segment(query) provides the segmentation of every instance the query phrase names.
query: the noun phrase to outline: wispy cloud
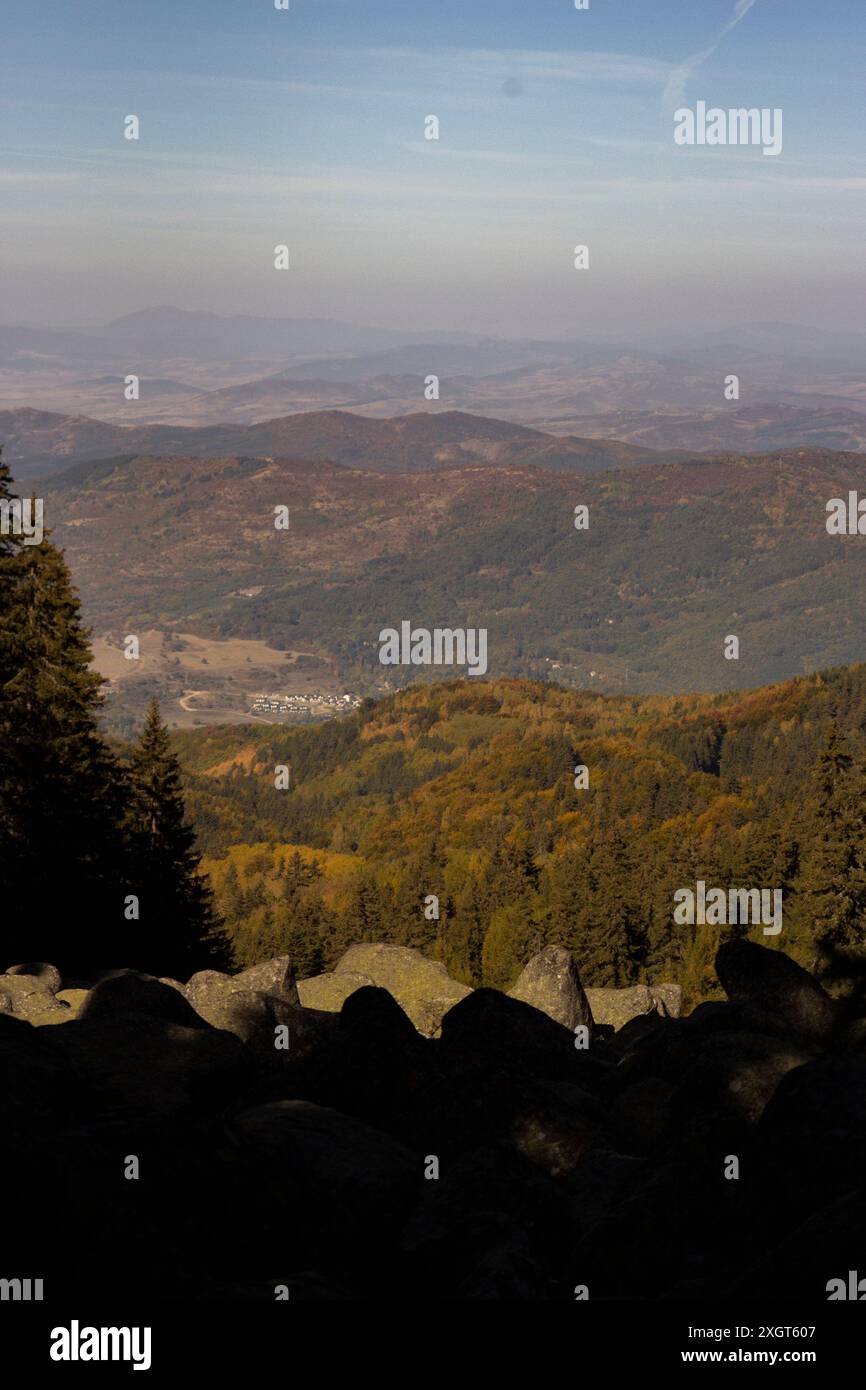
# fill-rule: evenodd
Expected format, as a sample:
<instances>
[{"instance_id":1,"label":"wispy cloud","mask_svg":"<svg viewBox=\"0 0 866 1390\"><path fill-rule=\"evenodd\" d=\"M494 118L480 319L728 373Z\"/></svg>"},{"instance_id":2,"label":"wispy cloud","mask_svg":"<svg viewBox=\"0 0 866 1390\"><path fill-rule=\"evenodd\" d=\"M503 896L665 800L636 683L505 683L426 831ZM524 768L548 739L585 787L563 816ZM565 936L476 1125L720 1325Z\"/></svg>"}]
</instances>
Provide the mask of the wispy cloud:
<instances>
[{"instance_id":1,"label":"wispy cloud","mask_svg":"<svg viewBox=\"0 0 866 1390\"><path fill-rule=\"evenodd\" d=\"M670 73L663 92L662 103L664 109L679 105L683 99L687 85L697 70L716 50L722 41L740 22L755 4L755 0L736 0L732 17L707 47L689 56Z\"/></svg>"},{"instance_id":2,"label":"wispy cloud","mask_svg":"<svg viewBox=\"0 0 866 1390\"><path fill-rule=\"evenodd\" d=\"M81 176L76 172L57 172L4 170L0 169L0 186L22 184L68 183L78 180Z\"/></svg>"}]
</instances>

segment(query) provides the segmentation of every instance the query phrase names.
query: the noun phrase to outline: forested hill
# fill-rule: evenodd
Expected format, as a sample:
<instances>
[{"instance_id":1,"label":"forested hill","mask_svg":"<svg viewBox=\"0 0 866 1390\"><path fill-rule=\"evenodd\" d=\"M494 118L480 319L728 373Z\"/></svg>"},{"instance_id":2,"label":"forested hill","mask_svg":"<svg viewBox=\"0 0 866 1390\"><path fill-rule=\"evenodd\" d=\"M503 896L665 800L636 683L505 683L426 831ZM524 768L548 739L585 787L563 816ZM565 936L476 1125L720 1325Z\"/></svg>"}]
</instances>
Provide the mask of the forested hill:
<instances>
[{"instance_id":1,"label":"forested hill","mask_svg":"<svg viewBox=\"0 0 866 1390\"><path fill-rule=\"evenodd\" d=\"M862 534L829 534L827 504L863 487L864 455L798 448L779 455L700 457L612 469L587 476L553 471L553 458L456 466L402 473L344 467L314 459L121 457L75 468L44 485L46 523L67 555L87 621L97 633L120 635L154 629L215 639L259 640L281 650L313 653L327 662L337 684L373 696L383 688L377 634L405 619L421 627L485 627L491 676L538 679L558 670L562 685L654 694L755 686L862 659L866 612ZM289 508L290 529L275 528L275 505ZM739 637L737 660L725 656L727 634ZM389 677L400 684L415 676L406 668L390 668Z\"/></svg>"},{"instance_id":2,"label":"forested hill","mask_svg":"<svg viewBox=\"0 0 866 1390\"><path fill-rule=\"evenodd\" d=\"M782 888L785 926L777 939L752 934L815 965L820 956L827 976L863 938L866 915L866 777L861 763L866 727L866 667L859 664L744 694L637 698L596 696L520 680L460 681L410 688L331 723L296 730L223 727L176 735L200 842L240 962L290 950L304 973L315 973L355 940L394 941L421 947L469 983L509 984L529 955L551 940L572 947L588 984L599 985L679 978L695 998L713 990L712 959L725 928L673 925L673 892L703 879L709 886ZM575 766L588 768L588 789L575 787ZM289 789L274 786L279 767L289 769ZM431 894L439 900L439 919L424 914Z\"/></svg>"}]
</instances>

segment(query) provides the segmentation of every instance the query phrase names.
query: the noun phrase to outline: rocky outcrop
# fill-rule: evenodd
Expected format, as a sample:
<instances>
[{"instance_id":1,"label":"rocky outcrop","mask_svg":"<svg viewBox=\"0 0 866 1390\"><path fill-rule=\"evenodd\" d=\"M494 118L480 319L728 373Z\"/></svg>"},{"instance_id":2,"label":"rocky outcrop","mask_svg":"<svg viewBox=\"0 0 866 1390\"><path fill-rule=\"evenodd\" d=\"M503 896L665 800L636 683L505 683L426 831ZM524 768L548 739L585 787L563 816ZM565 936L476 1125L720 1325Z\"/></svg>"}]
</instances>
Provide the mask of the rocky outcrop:
<instances>
[{"instance_id":1,"label":"rocky outcrop","mask_svg":"<svg viewBox=\"0 0 866 1390\"><path fill-rule=\"evenodd\" d=\"M587 988L585 992L595 1023L619 1030L632 1019L648 1014L656 1013L666 1017L676 1018L680 1016L682 1001L682 991L679 985L668 983L649 986L642 984L624 988Z\"/></svg>"},{"instance_id":2,"label":"rocky outcrop","mask_svg":"<svg viewBox=\"0 0 866 1390\"><path fill-rule=\"evenodd\" d=\"M562 946L550 945L530 959L509 994L514 998L529 1003L559 1023L572 1030L581 1025L592 1028L593 1016L576 967L572 954Z\"/></svg>"},{"instance_id":3,"label":"rocky outcrop","mask_svg":"<svg viewBox=\"0 0 866 1390\"><path fill-rule=\"evenodd\" d=\"M22 973L12 974L0 975L0 1012L12 1014L35 1025L65 1021L72 1015L69 1005L56 997L52 989L37 976Z\"/></svg>"},{"instance_id":4,"label":"rocky outcrop","mask_svg":"<svg viewBox=\"0 0 866 1390\"><path fill-rule=\"evenodd\" d=\"M278 1055L302 1055L332 1021L320 1011L302 1008L299 1003L293 973L285 957L233 976L214 971L199 972L187 982L185 996L196 1015L216 1028L232 1033L261 1056L271 1059ZM250 986L255 979L274 986L276 994Z\"/></svg>"},{"instance_id":5,"label":"rocky outcrop","mask_svg":"<svg viewBox=\"0 0 866 1390\"><path fill-rule=\"evenodd\" d=\"M493 989L467 991L442 1014L439 1037L426 1037L392 993L353 970L339 1012L312 1010L218 972L203 972L184 985L131 971L112 972L88 989L49 990L36 975L0 976L0 1092L4 1259L10 1268L31 1268L34 1249L56 1299L105 1300L115 1289L120 1241L134 1238L134 1258L123 1263L124 1291L143 1306L148 1298L273 1301L276 1284L286 1284L291 1299L574 1301L574 1285L586 1285L590 1299L723 1300L778 1288L804 1304L825 1300L827 1279L857 1268L866 1237L862 1176L866 1162L866 1005L851 999L843 1016L812 977L774 950L720 951L717 968L731 994L679 1019L645 1006L614 1031L574 1034L576 983L569 962L549 955L528 975L549 1011ZM272 1033L285 1024L292 1044L278 1054ZM288 979L282 964L260 980L278 988ZM383 965L383 952L365 951L368 969Z\"/></svg>"},{"instance_id":6,"label":"rocky outcrop","mask_svg":"<svg viewBox=\"0 0 866 1390\"><path fill-rule=\"evenodd\" d=\"M280 998L297 1007L300 1003L294 971L289 956L281 956L247 968L231 978L232 987L247 990L251 990Z\"/></svg>"},{"instance_id":7,"label":"rocky outcrop","mask_svg":"<svg viewBox=\"0 0 866 1390\"><path fill-rule=\"evenodd\" d=\"M651 996L656 1012L666 1017L676 1018L680 1017L682 1008L682 987L675 983L661 983L649 986Z\"/></svg>"},{"instance_id":8,"label":"rocky outcrop","mask_svg":"<svg viewBox=\"0 0 866 1390\"><path fill-rule=\"evenodd\" d=\"M390 945L361 943L348 949L335 968L335 973L364 976L374 984L387 990L397 1001L421 1033L426 1036L434 1036L438 1033L444 1014L457 1002L471 992L469 988L452 979L443 965L424 956L418 950Z\"/></svg>"},{"instance_id":9,"label":"rocky outcrop","mask_svg":"<svg viewBox=\"0 0 866 1390\"><path fill-rule=\"evenodd\" d=\"M6 976L23 976L37 981L42 987L55 994L61 987L62 982L60 973L56 967L44 962L32 962L6 967Z\"/></svg>"},{"instance_id":10,"label":"rocky outcrop","mask_svg":"<svg viewBox=\"0 0 866 1390\"><path fill-rule=\"evenodd\" d=\"M116 1019L129 1014L139 1014L193 1028L202 1027L202 1019L186 998L170 987L151 976L131 970L116 972L101 979L85 996L79 1007L78 1016L81 1020Z\"/></svg>"},{"instance_id":11,"label":"rocky outcrop","mask_svg":"<svg viewBox=\"0 0 866 1390\"><path fill-rule=\"evenodd\" d=\"M369 976L347 971L325 973L302 980L298 984L298 991L301 1004L305 1007L335 1012L339 1012L347 998L356 991L366 986L372 986L374 982Z\"/></svg>"},{"instance_id":12,"label":"rocky outcrop","mask_svg":"<svg viewBox=\"0 0 866 1390\"><path fill-rule=\"evenodd\" d=\"M637 985L626 989L604 988L590 988L586 990L586 997L594 1020L597 1024L608 1025L618 1030L633 1018L655 1012L655 1005L649 989L646 985Z\"/></svg>"},{"instance_id":13,"label":"rocky outcrop","mask_svg":"<svg viewBox=\"0 0 866 1390\"><path fill-rule=\"evenodd\" d=\"M833 1030L837 1019L837 1010L832 1000L808 972L779 950L770 950L745 940L727 942L719 950L716 965L718 976L731 1002L756 1006L769 1013L794 1031L807 1037L824 1038Z\"/></svg>"},{"instance_id":14,"label":"rocky outcrop","mask_svg":"<svg viewBox=\"0 0 866 1390\"><path fill-rule=\"evenodd\" d=\"M438 1037L444 1013L472 991L449 976L444 966L409 948L366 942L348 949L333 971L298 981L288 955L274 958L233 974L211 970L195 973L186 984L164 976L157 982L186 999L200 1017L248 1041L276 1024L279 1008L249 1001L228 1005L228 994L261 995L313 1013L338 1014L348 996L370 984L385 988L400 1003L422 1036ZM529 961L509 994L531 1004L572 1030L580 1024L596 1024L620 1029L632 1018L654 1011L668 1017L679 1017L682 993L678 985L637 986L624 990L602 989L584 991L571 953L559 946L548 946ZM41 1022L60 1022L76 1015L90 993L108 978L126 974L144 979L140 972L110 972L87 988L84 981L67 982L66 989L55 966L43 963L16 966L0 977L0 1011ZM313 1020L294 1016L298 1035L309 1032Z\"/></svg>"}]
</instances>

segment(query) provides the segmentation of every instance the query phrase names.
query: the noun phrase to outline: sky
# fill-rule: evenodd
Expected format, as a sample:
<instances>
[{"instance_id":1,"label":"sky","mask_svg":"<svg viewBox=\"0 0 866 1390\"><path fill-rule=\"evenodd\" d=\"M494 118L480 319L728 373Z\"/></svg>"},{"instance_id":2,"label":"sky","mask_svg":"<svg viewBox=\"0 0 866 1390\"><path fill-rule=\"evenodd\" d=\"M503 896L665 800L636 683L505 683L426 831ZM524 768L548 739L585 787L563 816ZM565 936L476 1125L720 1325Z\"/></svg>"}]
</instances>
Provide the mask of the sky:
<instances>
[{"instance_id":1,"label":"sky","mask_svg":"<svg viewBox=\"0 0 866 1390\"><path fill-rule=\"evenodd\" d=\"M793 321L853 329L862 326L865 171L860 111L866 54L866 14L851 0L593 0L585 11L564 0L291 0L287 11L260 0L4 0L0 96L0 322L91 325L156 303L216 312L332 318L404 329L454 329L519 337L615 337L653 325L674 332L753 321ZM759 147L676 145L674 110L707 106L782 109L783 152L768 158ZM290 270L273 269L277 244L289 245ZM140 120L139 140L124 139L124 117ZM589 246L589 268L573 267L577 244ZM424 139L425 119L439 120L439 140Z\"/></svg>"}]
</instances>

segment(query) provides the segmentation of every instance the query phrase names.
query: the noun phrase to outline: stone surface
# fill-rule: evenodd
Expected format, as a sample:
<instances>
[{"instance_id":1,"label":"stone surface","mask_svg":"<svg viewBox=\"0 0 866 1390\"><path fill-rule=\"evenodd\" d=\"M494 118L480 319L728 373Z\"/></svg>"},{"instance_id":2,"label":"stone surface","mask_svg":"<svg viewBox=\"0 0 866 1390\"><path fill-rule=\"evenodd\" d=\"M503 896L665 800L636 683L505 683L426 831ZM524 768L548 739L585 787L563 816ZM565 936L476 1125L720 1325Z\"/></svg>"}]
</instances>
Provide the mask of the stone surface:
<instances>
[{"instance_id":1,"label":"stone surface","mask_svg":"<svg viewBox=\"0 0 866 1390\"><path fill-rule=\"evenodd\" d=\"M810 974L780 950L769 949L748 941L741 940L728 942L721 946L716 957L716 972L728 997L732 1002L751 1005L761 1009L780 1019L786 1026L807 1037L823 1038L829 1035L836 1023L837 1009L830 997Z\"/></svg>"},{"instance_id":2,"label":"stone surface","mask_svg":"<svg viewBox=\"0 0 866 1390\"><path fill-rule=\"evenodd\" d=\"M73 1015L77 1015L81 1007L89 992L86 988L69 988L58 991L55 997L58 1001L68 1005Z\"/></svg>"},{"instance_id":3,"label":"stone surface","mask_svg":"<svg viewBox=\"0 0 866 1390\"><path fill-rule=\"evenodd\" d=\"M372 985L373 981L368 976L347 971L325 973L299 981L297 986L301 1006L338 1013L349 996L362 987Z\"/></svg>"},{"instance_id":4,"label":"stone surface","mask_svg":"<svg viewBox=\"0 0 866 1390\"><path fill-rule=\"evenodd\" d=\"M571 952L560 946L550 945L530 959L509 993L511 997L527 1003L540 1010L572 1031L580 1024L592 1028L593 1016L581 983L578 971Z\"/></svg>"},{"instance_id":5,"label":"stone surface","mask_svg":"<svg viewBox=\"0 0 866 1390\"><path fill-rule=\"evenodd\" d=\"M59 970L53 965L43 962L30 962L7 967L6 975L25 976L33 978L54 994L61 988L62 982Z\"/></svg>"},{"instance_id":6,"label":"stone surface","mask_svg":"<svg viewBox=\"0 0 866 1390\"><path fill-rule=\"evenodd\" d=\"M580 1058L572 1032L534 1007L495 990L482 988L471 993L448 1011L442 1022L441 1050L444 1064L452 1072L462 1068L476 1068L480 1065L496 1068L507 1067L518 1073L531 1073L537 1076L560 1080L574 1080L579 1076Z\"/></svg>"},{"instance_id":7,"label":"stone surface","mask_svg":"<svg viewBox=\"0 0 866 1390\"><path fill-rule=\"evenodd\" d=\"M173 1022L192 1029L201 1025L201 1019L187 1000L175 990L153 977L134 971L123 971L104 977L89 991L79 1007L78 1015L81 1020L122 1017L128 1013L144 1014L152 1018Z\"/></svg>"},{"instance_id":8,"label":"stone surface","mask_svg":"<svg viewBox=\"0 0 866 1390\"><path fill-rule=\"evenodd\" d=\"M698 1052L685 1070L673 1103L687 1119L702 1111L734 1115L753 1125L759 1120L783 1078L791 1071L811 1061L813 1054L795 1039L782 1039L763 1034L752 1034L723 1031L705 1038Z\"/></svg>"},{"instance_id":9,"label":"stone surface","mask_svg":"<svg viewBox=\"0 0 866 1390\"><path fill-rule=\"evenodd\" d=\"M681 1017L682 1003L682 987L675 983L661 983L649 986L654 1006L658 1013L666 1017L677 1018Z\"/></svg>"},{"instance_id":10,"label":"stone surface","mask_svg":"<svg viewBox=\"0 0 866 1390\"><path fill-rule=\"evenodd\" d=\"M601 988L590 988L585 991L593 1019L598 1024L607 1024L619 1030L631 1019L655 1011L654 1000L647 985L637 985L627 989Z\"/></svg>"},{"instance_id":11,"label":"stone surface","mask_svg":"<svg viewBox=\"0 0 866 1390\"><path fill-rule=\"evenodd\" d=\"M298 1007L300 1003L295 975L289 956L280 956L247 968L231 978L231 987L246 990L253 990L284 999Z\"/></svg>"},{"instance_id":12,"label":"stone surface","mask_svg":"<svg viewBox=\"0 0 866 1390\"><path fill-rule=\"evenodd\" d=\"M336 966L336 973L349 973L366 976L375 984L389 991L422 1034L432 1037L438 1033L445 1013L457 1002L471 993L470 989L451 978L441 963L430 960L414 949L380 944L358 944L348 950Z\"/></svg>"},{"instance_id":13,"label":"stone surface","mask_svg":"<svg viewBox=\"0 0 866 1390\"><path fill-rule=\"evenodd\" d=\"M196 1014L215 1028L232 1033L260 1056L277 1059L279 1053L275 1045L278 1038L277 1029L282 1026L288 1027L289 1048L285 1051L291 1051L296 1013L301 1013L286 1001L257 991L227 988L219 984L210 988L200 986L194 994L193 1003Z\"/></svg>"},{"instance_id":14,"label":"stone surface","mask_svg":"<svg viewBox=\"0 0 866 1390\"><path fill-rule=\"evenodd\" d=\"M56 1054L70 1066L86 1099L83 1108L92 1115L165 1115L185 1112L196 1113L228 1105L253 1076L255 1059L247 1048L232 1034L210 1028L198 1019L194 1028L138 1012L73 1019L62 1028L41 1030L56 1046Z\"/></svg>"},{"instance_id":15,"label":"stone surface","mask_svg":"<svg viewBox=\"0 0 866 1390\"><path fill-rule=\"evenodd\" d=\"M71 1017L70 1009L65 1003L58 1001L52 990L42 983L34 976L26 974L0 976L0 997L7 1002L2 1011L26 1020L35 1026L64 1021Z\"/></svg>"}]
</instances>

